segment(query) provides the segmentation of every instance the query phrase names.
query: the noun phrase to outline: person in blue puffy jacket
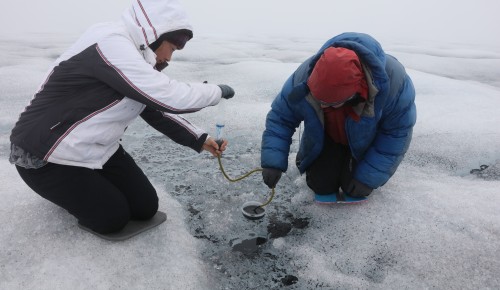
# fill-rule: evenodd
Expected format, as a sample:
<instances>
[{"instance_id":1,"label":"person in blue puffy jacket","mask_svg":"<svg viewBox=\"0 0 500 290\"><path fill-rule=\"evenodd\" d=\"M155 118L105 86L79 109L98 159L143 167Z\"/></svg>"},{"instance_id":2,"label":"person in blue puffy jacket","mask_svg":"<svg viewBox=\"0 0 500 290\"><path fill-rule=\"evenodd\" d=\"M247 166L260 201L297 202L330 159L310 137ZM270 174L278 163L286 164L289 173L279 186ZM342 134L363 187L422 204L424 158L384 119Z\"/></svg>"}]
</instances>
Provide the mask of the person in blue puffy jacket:
<instances>
[{"instance_id":1,"label":"person in blue puffy jacket","mask_svg":"<svg viewBox=\"0 0 500 290\"><path fill-rule=\"evenodd\" d=\"M379 43L367 34L349 32L338 35L327 41L317 53L308 59L290 76L273 102L267 117L262 139L261 160L263 179L267 186L274 189L282 174L288 167L288 157L293 134L303 120L304 129L296 159L296 164L301 174L305 172L307 184L314 192L316 197L335 196L337 201L350 197L359 198L367 196L375 189L385 184L395 172L409 147L416 118L415 95L414 87L402 64L393 57L385 53Z\"/></svg>"}]
</instances>

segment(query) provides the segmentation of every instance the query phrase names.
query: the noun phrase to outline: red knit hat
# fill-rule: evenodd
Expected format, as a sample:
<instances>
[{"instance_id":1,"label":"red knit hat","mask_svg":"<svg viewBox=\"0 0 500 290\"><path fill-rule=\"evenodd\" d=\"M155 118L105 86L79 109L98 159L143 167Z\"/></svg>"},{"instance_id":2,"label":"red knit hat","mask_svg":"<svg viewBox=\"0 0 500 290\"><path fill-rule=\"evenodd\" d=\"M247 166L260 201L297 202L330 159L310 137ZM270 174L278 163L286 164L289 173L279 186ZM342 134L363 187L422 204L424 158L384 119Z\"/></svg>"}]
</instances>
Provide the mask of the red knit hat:
<instances>
[{"instance_id":1,"label":"red knit hat","mask_svg":"<svg viewBox=\"0 0 500 290\"><path fill-rule=\"evenodd\" d=\"M343 102L358 92L363 98L367 99L367 88L366 79L359 59L354 51L344 48L330 47L324 51L320 58L315 65L307 83L312 95L317 99L326 103L330 103Z\"/></svg>"}]
</instances>

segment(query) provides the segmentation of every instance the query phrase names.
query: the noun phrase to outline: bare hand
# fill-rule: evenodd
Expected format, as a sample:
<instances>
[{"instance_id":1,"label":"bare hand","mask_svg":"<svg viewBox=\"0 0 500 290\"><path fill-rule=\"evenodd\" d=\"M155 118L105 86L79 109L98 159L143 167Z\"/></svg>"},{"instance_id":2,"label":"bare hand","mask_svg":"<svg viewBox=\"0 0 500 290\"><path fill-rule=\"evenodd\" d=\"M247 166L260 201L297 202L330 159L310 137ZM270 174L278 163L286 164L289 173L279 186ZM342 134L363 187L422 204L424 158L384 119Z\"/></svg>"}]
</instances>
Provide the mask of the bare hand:
<instances>
[{"instance_id":1,"label":"bare hand","mask_svg":"<svg viewBox=\"0 0 500 290\"><path fill-rule=\"evenodd\" d=\"M202 147L202 149L208 151L215 157L219 156L221 155L223 151L225 151L228 144L228 141L224 139L220 147L219 146L215 140L213 138L209 137L205 142Z\"/></svg>"}]
</instances>

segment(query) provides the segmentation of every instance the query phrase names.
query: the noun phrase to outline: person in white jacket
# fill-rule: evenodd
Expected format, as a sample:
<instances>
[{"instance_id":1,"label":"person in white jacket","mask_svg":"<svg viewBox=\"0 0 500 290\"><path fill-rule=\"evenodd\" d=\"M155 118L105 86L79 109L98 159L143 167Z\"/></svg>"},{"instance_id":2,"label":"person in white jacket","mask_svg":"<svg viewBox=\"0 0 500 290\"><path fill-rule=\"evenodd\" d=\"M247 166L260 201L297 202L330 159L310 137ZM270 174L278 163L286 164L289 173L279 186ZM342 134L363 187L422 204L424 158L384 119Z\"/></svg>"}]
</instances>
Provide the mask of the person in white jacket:
<instances>
[{"instance_id":1,"label":"person in white jacket","mask_svg":"<svg viewBox=\"0 0 500 290\"><path fill-rule=\"evenodd\" d=\"M174 51L182 48L193 37L192 28L183 9L177 0L133 0L131 7L123 13L122 22L98 24L90 28L64 53L58 58L12 130L10 162L14 164L23 180L39 195L65 209L77 218L80 225L102 234L120 231L131 220L147 220L154 216L158 209L158 199L156 191L142 171L122 147L119 142L127 127L139 115L150 125L176 142L200 152L206 150L215 156L221 154L227 146L227 140L219 144L204 131L182 118L179 114L194 112L209 106L217 105L221 98L229 99L234 96L234 90L230 86L199 83L185 83L170 78L161 71L171 59Z\"/></svg>"}]
</instances>

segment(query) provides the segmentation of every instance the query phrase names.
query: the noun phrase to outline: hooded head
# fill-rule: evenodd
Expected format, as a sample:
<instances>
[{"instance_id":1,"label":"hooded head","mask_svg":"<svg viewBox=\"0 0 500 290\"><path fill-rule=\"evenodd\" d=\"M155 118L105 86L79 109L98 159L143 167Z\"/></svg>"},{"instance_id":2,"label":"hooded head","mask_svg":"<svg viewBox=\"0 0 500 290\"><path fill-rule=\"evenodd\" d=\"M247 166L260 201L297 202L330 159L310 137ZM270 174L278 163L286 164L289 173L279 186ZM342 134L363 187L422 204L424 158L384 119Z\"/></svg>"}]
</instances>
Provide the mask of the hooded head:
<instances>
[{"instance_id":1,"label":"hooded head","mask_svg":"<svg viewBox=\"0 0 500 290\"><path fill-rule=\"evenodd\" d=\"M156 41L149 45L149 46L154 52L160 46L163 41L167 41L173 44L178 48L176 49L183 49L187 41L191 39L193 35L192 31L187 29L181 29L162 34Z\"/></svg>"},{"instance_id":2,"label":"hooded head","mask_svg":"<svg viewBox=\"0 0 500 290\"><path fill-rule=\"evenodd\" d=\"M367 94L367 85L362 66L359 59L354 51L344 48L330 47L325 50L315 65L311 74L308 79L307 84L313 97L322 102L330 104L341 103L346 101L357 93L366 100Z\"/></svg>"},{"instance_id":3,"label":"hooded head","mask_svg":"<svg viewBox=\"0 0 500 290\"><path fill-rule=\"evenodd\" d=\"M170 41L177 41L172 44L183 46L192 36L192 26L189 24L187 15L185 11L178 0L133 0L130 8L123 13L122 18L134 42L138 48L142 48L147 47L153 44L160 38ZM161 44L161 41L156 44Z\"/></svg>"}]
</instances>

